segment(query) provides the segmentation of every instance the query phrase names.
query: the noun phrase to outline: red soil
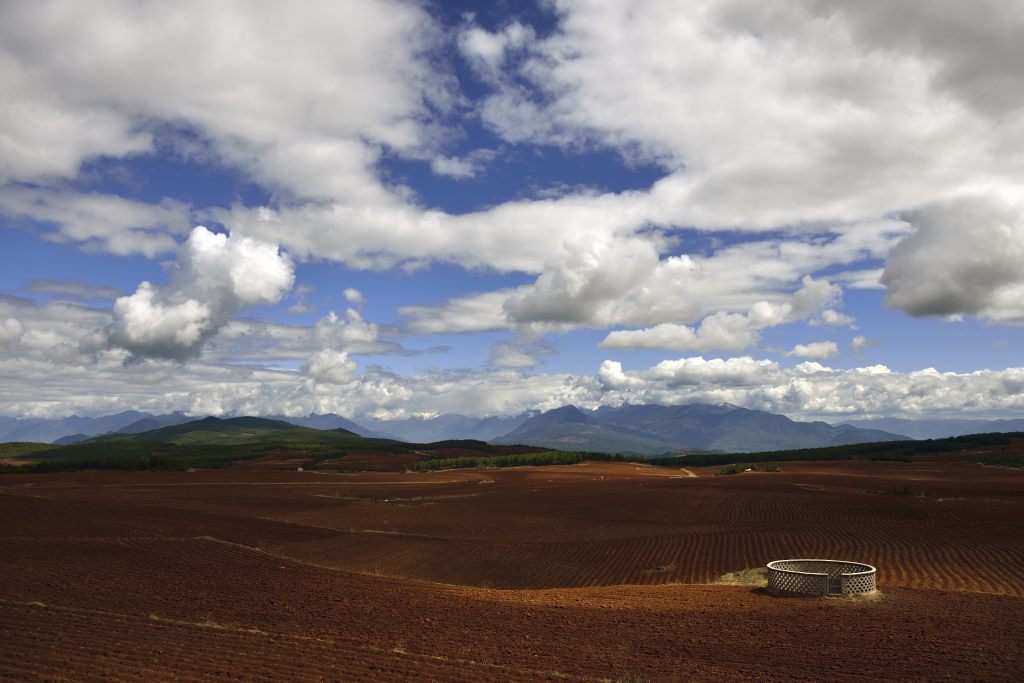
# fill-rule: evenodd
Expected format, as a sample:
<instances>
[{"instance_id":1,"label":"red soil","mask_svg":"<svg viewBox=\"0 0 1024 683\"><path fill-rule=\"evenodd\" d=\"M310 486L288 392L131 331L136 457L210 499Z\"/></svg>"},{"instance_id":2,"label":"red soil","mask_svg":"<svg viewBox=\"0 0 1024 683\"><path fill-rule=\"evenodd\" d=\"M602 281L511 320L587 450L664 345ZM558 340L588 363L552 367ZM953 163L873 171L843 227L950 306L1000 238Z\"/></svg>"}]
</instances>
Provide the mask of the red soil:
<instances>
[{"instance_id":1,"label":"red soil","mask_svg":"<svg viewBox=\"0 0 1024 683\"><path fill-rule=\"evenodd\" d=\"M387 473L341 474L229 470L191 473L87 473L4 476L0 485L0 676L16 680L89 679L464 680L576 679L827 680L936 679L1020 680L1024 672L1024 471L954 463L784 463L783 472L689 478L677 469L593 463L578 466L406 474ZM696 585L735 570L790 556L822 556L876 563L883 595L878 602L771 597L748 587ZM908 484L931 497L888 494Z\"/></svg>"},{"instance_id":2,"label":"red soil","mask_svg":"<svg viewBox=\"0 0 1024 683\"><path fill-rule=\"evenodd\" d=\"M344 457L328 459L321 462L318 467L325 470L356 471L360 472L375 471L401 472L407 467L422 460L422 456L416 453L395 453L379 450L354 450L347 453Z\"/></svg>"},{"instance_id":3,"label":"red soil","mask_svg":"<svg viewBox=\"0 0 1024 683\"><path fill-rule=\"evenodd\" d=\"M232 469L247 470L271 470L294 469L308 465L314 462L314 458L301 456L301 451L285 451L271 453L264 457L250 460L237 460L231 463Z\"/></svg>"},{"instance_id":4,"label":"red soil","mask_svg":"<svg viewBox=\"0 0 1024 683\"><path fill-rule=\"evenodd\" d=\"M28 458L22 458L11 457L7 458L0 458L0 465L5 465L13 467L18 467L36 464L39 460Z\"/></svg>"}]
</instances>

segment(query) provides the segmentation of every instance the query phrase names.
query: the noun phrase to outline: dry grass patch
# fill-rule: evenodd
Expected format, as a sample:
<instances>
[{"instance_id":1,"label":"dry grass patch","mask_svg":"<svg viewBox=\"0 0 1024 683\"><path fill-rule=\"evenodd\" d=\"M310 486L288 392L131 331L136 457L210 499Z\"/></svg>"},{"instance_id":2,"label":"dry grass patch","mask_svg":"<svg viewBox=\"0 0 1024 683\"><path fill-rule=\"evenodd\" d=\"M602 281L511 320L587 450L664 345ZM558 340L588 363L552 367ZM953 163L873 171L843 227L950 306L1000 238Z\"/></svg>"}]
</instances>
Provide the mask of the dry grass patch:
<instances>
[{"instance_id":1,"label":"dry grass patch","mask_svg":"<svg viewBox=\"0 0 1024 683\"><path fill-rule=\"evenodd\" d=\"M754 568L746 568L738 571L726 573L719 577L714 583L728 585L753 586L767 586L767 567L758 567Z\"/></svg>"}]
</instances>

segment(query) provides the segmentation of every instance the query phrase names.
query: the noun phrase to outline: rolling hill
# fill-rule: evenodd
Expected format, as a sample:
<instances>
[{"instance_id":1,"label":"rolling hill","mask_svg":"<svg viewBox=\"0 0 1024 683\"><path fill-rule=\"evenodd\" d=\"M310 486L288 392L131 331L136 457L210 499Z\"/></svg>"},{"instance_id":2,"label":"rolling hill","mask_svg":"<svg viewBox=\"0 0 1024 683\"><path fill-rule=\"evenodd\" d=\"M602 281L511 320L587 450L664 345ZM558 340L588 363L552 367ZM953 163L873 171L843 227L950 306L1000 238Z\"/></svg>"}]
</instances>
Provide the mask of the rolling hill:
<instances>
[{"instance_id":1,"label":"rolling hill","mask_svg":"<svg viewBox=\"0 0 1024 683\"><path fill-rule=\"evenodd\" d=\"M351 448L377 445L377 440L368 440L345 430L319 430L301 427L285 422L254 417L220 418L211 417L134 434L111 434L90 438L66 445L40 445L32 450L31 459L36 462L78 464L78 468L157 469L182 469L188 467L222 467L232 461L258 458L277 451L309 452L324 456L339 455Z\"/></svg>"},{"instance_id":2,"label":"rolling hill","mask_svg":"<svg viewBox=\"0 0 1024 683\"><path fill-rule=\"evenodd\" d=\"M139 420L117 430L113 433L122 434L136 434L160 428L182 424L200 419L201 418L188 416L180 412L163 415L152 415Z\"/></svg>"},{"instance_id":3,"label":"rolling hill","mask_svg":"<svg viewBox=\"0 0 1024 683\"><path fill-rule=\"evenodd\" d=\"M318 443L350 442L361 437L350 431L343 429L322 430L303 427L279 420L255 417L224 418L208 417L203 419L120 437L152 442L191 445L240 444L274 442L291 445ZM119 437L99 437L104 440Z\"/></svg>"},{"instance_id":4,"label":"rolling hill","mask_svg":"<svg viewBox=\"0 0 1024 683\"><path fill-rule=\"evenodd\" d=\"M285 421L256 417L215 418L211 417L133 434L111 434L90 438L67 445L32 443L0 444L0 472L26 471L26 467L34 471L98 469L151 470L180 470L239 466L262 469L293 469L297 466L346 471L400 471L423 460L475 457L480 458L533 453L540 449L528 447L502 447L471 440L445 441L424 444L408 443L395 440L364 437L342 428L318 429L298 426ZM16 462L4 463L8 457Z\"/></svg>"}]
</instances>

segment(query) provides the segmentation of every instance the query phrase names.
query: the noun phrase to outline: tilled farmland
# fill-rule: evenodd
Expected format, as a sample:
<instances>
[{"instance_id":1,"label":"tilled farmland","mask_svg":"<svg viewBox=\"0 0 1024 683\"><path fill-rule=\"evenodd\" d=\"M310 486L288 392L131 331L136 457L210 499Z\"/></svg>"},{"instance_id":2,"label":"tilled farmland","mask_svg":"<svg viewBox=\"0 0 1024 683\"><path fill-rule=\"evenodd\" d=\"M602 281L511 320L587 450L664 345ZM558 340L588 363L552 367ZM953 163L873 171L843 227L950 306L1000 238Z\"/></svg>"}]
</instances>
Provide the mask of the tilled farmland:
<instances>
[{"instance_id":1,"label":"tilled farmland","mask_svg":"<svg viewBox=\"0 0 1024 683\"><path fill-rule=\"evenodd\" d=\"M1024 672L1024 471L948 462L890 463L784 463L781 471L715 477L712 471L602 462L560 467L348 474L241 469L180 473L78 473L7 475L0 482L0 673L9 680L535 680L794 680L962 679L1019 680ZM881 595L872 600L773 597L758 587L717 584L720 576L787 557L832 557L878 565Z\"/></svg>"}]
</instances>

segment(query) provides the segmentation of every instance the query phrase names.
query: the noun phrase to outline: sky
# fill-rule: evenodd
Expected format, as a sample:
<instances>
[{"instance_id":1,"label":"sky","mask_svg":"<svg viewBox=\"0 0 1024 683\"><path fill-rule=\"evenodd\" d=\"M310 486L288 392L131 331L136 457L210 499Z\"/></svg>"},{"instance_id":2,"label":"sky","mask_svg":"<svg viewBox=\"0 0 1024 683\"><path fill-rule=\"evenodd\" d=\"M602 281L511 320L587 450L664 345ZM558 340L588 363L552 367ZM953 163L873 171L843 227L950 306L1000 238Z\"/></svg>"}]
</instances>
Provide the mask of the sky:
<instances>
[{"instance_id":1,"label":"sky","mask_svg":"<svg viewBox=\"0 0 1024 683\"><path fill-rule=\"evenodd\" d=\"M11 1L0 4L0 415L26 417L97 415L128 409L209 415L337 413L352 418L393 419L440 414L505 415L566 405L726 403L836 423L863 417L1019 417L1024 409L1024 66L1024 1L761 0L466 2L334 1L117 2Z\"/></svg>"}]
</instances>

